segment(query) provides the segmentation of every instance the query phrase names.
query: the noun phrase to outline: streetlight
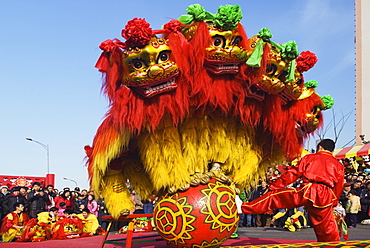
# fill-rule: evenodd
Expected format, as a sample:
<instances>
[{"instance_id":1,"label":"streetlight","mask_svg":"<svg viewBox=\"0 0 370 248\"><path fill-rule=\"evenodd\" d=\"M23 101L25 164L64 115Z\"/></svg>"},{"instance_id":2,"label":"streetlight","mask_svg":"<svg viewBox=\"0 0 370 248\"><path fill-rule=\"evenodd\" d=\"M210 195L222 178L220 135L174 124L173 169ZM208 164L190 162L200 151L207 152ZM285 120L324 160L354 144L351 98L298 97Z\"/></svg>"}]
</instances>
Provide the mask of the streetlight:
<instances>
[{"instance_id":1,"label":"streetlight","mask_svg":"<svg viewBox=\"0 0 370 248\"><path fill-rule=\"evenodd\" d=\"M31 138L26 138L26 140L33 142L34 142L40 145L45 149L46 149L47 153L47 174L51 174L49 172L49 146L48 144L46 145L38 141Z\"/></svg>"},{"instance_id":2,"label":"streetlight","mask_svg":"<svg viewBox=\"0 0 370 248\"><path fill-rule=\"evenodd\" d=\"M62 179L74 182L76 187L78 186L76 181L71 179L69 179L65 177Z\"/></svg>"}]
</instances>

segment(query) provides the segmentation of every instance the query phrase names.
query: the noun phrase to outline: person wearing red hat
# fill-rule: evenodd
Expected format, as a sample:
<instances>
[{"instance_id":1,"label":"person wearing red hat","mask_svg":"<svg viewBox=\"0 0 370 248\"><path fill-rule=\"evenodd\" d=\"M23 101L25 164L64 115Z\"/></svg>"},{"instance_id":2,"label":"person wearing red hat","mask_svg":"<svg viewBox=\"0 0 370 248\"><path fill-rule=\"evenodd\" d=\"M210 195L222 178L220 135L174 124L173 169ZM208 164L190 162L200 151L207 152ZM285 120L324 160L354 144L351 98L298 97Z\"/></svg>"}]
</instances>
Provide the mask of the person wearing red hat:
<instances>
[{"instance_id":1,"label":"person wearing red hat","mask_svg":"<svg viewBox=\"0 0 370 248\"><path fill-rule=\"evenodd\" d=\"M316 154L310 154L303 157L297 165L284 173L270 185L269 192L251 202L243 203L242 208L243 212L247 214L257 214L264 213L271 209L292 208L300 206L305 206L308 210L313 227L318 241L321 242L340 241L337 225L333 213L333 207L338 204L338 200L342 192L344 183L344 166L336 160L332 154L335 147L335 142L329 139L325 139L318 142ZM283 188L300 178L304 181L300 187L290 189Z\"/></svg>"}]
</instances>

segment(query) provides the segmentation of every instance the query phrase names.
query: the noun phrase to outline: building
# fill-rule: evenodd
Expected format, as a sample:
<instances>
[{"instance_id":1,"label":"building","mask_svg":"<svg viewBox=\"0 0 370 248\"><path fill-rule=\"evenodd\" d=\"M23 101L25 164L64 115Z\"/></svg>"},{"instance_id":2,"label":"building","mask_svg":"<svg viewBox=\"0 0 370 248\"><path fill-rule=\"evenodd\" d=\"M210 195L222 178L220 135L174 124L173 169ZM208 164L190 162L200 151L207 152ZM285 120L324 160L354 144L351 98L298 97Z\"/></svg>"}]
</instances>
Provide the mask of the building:
<instances>
[{"instance_id":1,"label":"building","mask_svg":"<svg viewBox=\"0 0 370 248\"><path fill-rule=\"evenodd\" d=\"M356 144L359 145L370 140L370 66L370 15L369 17L370 9L370 0L356 0L355 19L356 17L356 35L355 39L356 45Z\"/></svg>"}]
</instances>

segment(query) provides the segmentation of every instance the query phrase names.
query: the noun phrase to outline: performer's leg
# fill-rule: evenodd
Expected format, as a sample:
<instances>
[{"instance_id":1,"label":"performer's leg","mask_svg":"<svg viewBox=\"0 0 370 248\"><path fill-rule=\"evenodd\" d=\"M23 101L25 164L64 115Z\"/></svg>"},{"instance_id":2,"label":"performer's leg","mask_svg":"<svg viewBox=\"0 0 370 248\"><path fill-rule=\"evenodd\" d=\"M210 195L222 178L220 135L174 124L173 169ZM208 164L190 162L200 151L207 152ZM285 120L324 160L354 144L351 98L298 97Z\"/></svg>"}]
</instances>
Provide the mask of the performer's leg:
<instances>
[{"instance_id":1,"label":"performer's leg","mask_svg":"<svg viewBox=\"0 0 370 248\"><path fill-rule=\"evenodd\" d=\"M312 206L307 206L307 207L309 214L317 239L318 242L323 242L340 241L338 230L338 229L333 212L333 207L331 206L324 208L316 208Z\"/></svg>"},{"instance_id":2,"label":"performer's leg","mask_svg":"<svg viewBox=\"0 0 370 248\"><path fill-rule=\"evenodd\" d=\"M268 210L284 208L291 208L304 205L307 200L303 196L304 191L299 188L294 189L286 189L271 191L256 199L250 202L243 202L242 207L242 211L248 214L252 213L253 214L259 214L266 213Z\"/></svg>"}]
</instances>

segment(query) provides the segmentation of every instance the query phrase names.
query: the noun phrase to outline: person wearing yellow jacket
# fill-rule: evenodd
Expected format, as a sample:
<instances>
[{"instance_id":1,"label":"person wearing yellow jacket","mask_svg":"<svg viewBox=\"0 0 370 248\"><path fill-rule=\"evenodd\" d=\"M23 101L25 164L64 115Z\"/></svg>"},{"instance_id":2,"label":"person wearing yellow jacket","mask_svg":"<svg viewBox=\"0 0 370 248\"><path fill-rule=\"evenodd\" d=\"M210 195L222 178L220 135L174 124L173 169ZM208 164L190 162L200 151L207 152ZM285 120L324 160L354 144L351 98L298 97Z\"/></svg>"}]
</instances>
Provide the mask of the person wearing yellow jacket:
<instances>
[{"instance_id":1,"label":"person wearing yellow jacket","mask_svg":"<svg viewBox=\"0 0 370 248\"><path fill-rule=\"evenodd\" d=\"M82 213L77 215L82 221L84 225L83 232L86 233L87 233L92 236L92 235L96 234L99 227L99 223L97 218L96 215L90 213L89 209L86 209L82 210Z\"/></svg>"},{"instance_id":2,"label":"person wearing yellow jacket","mask_svg":"<svg viewBox=\"0 0 370 248\"><path fill-rule=\"evenodd\" d=\"M23 214L24 206L22 203L18 202L14 204L15 211L12 212L8 214L4 217L1 229L2 238L3 242L9 242L13 241L17 239L23 234L25 227L25 225L29 220L28 216L24 213Z\"/></svg>"}]
</instances>

